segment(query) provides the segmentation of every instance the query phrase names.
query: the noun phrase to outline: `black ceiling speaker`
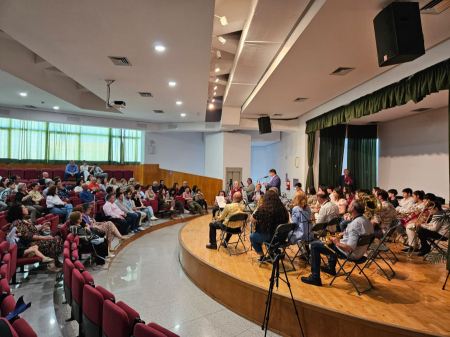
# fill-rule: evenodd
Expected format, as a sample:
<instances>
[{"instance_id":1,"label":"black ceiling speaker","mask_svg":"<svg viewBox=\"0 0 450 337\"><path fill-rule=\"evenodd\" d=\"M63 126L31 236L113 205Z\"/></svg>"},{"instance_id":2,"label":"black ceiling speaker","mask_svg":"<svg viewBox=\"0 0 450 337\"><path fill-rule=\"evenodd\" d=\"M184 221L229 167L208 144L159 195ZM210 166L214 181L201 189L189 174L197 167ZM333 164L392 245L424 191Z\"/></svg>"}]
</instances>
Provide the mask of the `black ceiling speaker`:
<instances>
[{"instance_id":1,"label":"black ceiling speaker","mask_svg":"<svg viewBox=\"0 0 450 337\"><path fill-rule=\"evenodd\" d=\"M377 15L374 20L374 26L378 58L378 62L380 67L409 62L425 54L424 40L421 23L419 3L415 2L392 2Z\"/></svg>"},{"instance_id":2,"label":"black ceiling speaker","mask_svg":"<svg viewBox=\"0 0 450 337\"><path fill-rule=\"evenodd\" d=\"M270 118L269 116L266 116L258 118L259 133L262 134L270 133L272 132L271 127Z\"/></svg>"}]
</instances>

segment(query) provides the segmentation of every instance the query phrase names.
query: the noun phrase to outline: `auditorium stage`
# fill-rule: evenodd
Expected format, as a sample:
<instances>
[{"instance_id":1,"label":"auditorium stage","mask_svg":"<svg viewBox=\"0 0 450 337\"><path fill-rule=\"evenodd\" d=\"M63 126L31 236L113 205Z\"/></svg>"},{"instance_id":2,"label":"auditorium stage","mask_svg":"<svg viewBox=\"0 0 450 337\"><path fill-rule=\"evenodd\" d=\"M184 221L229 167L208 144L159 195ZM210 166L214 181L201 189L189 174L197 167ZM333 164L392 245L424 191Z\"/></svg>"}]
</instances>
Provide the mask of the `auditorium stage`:
<instances>
[{"instance_id":1,"label":"auditorium stage","mask_svg":"<svg viewBox=\"0 0 450 337\"><path fill-rule=\"evenodd\" d=\"M347 337L351 336L378 337L419 336L450 336L450 285L444 292L442 288L446 274L444 263L432 267L416 255L410 259L396 251L395 245L393 249L400 260L392 266L397 275L389 282L374 264L366 272L376 289L358 296L351 283L340 277L330 286L331 277L321 275L324 286L318 287L304 284L297 278L305 262L296 260L296 271L289 272L288 275L304 331L306 336ZM236 256L229 256L226 248L219 251L206 249L211 214L194 219L183 227L179 234L180 250L180 262L186 274L195 284L217 301L244 317L261 325L263 318L272 265L264 263L261 269L256 261L257 255L253 252ZM287 286L281 281L278 290L274 291L269 327L275 332L288 336L301 336ZM366 286L365 279L354 272L357 285ZM308 276L311 270L307 267L300 276ZM245 241L246 246L250 246L250 241Z\"/></svg>"}]
</instances>

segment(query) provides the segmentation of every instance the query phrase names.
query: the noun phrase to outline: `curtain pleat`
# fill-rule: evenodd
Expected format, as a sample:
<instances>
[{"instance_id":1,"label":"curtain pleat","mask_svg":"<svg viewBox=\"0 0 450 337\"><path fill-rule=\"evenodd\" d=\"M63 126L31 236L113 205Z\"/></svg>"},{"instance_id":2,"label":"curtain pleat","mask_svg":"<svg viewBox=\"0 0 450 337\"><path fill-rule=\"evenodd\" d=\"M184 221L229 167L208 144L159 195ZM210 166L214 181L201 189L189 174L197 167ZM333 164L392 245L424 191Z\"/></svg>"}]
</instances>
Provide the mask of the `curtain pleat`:
<instances>
[{"instance_id":1,"label":"curtain pleat","mask_svg":"<svg viewBox=\"0 0 450 337\"><path fill-rule=\"evenodd\" d=\"M380 89L372 93L359 98L344 106L339 107L319 116L307 121L306 134L342 123L346 123L352 119L376 113L380 111L405 104L411 100L416 103L420 101L428 95L442 90L446 90L450 88L450 59L449 59L432 66L404 79Z\"/></svg>"},{"instance_id":2,"label":"curtain pleat","mask_svg":"<svg viewBox=\"0 0 450 337\"><path fill-rule=\"evenodd\" d=\"M314 160L315 140L315 132L313 132L308 134L308 168L306 184L305 189L310 186L314 186L314 179L313 166Z\"/></svg>"},{"instance_id":3,"label":"curtain pleat","mask_svg":"<svg viewBox=\"0 0 450 337\"><path fill-rule=\"evenodd\" d=\"M348 125L348 130L347 134L348 142L348 150L347 154L348 168L350 172L350 176L355 179L355 189L371 189L376 186L377 145L377 125Z\"/></svg>"},{"instance_id":4,"label":"curtain pleat","mask_svg":"<svg viewBox=\"0 0 450 337\"><path fill-rule=\"evenodd\" d=\"M70 160L95 162L99 164L122 164L135 165L140 164L141 148L141 131L104 128L96 127L32 121L0 118L0 139L4 140L0 144L0 162L13 163L31 163L64 164Z\"/></svg>"},{"instance_id":5,"label":"curtain pleat","mask_svg":"<svg viewBox=\"0 0 450 337\"><path fill-rule=\"evenodd\" d=\"M342 125L342 124L320 130L319 171L319 184L330 186L336 186L342 171L343 156L345 143L346 125Z\"/></svg>"}]
</instances>

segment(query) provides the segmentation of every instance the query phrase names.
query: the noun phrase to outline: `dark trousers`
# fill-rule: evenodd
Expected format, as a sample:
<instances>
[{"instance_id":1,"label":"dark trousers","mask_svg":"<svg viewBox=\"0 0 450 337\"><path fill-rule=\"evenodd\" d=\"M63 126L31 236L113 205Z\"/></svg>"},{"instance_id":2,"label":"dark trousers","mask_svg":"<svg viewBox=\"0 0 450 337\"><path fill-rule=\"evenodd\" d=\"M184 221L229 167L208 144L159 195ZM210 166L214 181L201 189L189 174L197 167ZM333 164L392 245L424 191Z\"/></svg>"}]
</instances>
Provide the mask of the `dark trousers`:
<instances>
[{"instance_id":1,"label":"dark trousers","mask_svg":"<svg viewBox=\"0 0 450 337\"><path fill-rule=\"evenodd\" d=\"M318 241L314 241L316 242L311 243L311 273L314 278L320 278L320 270L321 258L320 254L328 255L328 266L331 270L335 270L336 265L338 256L341 258L346 258L346 255L341 252L333 243L329 247L337 253L334 253L326 247L324 242Z\"/></svg>"},{"instance_id":2,"label":"dark trousers","mask_svg":"<svg viewBox=\"0 0 450 337\"><path fill-rule=\"evenodd\" d=\"M97 265L101 265L105 264L105 258L108 254L108 246L106 240L105 241L97 245L89 244L84 244L79 246L79 252L82 253L87 252L91 252L93 249L96 253L96 263Z\"/></svg>"},{"instance_id":3,"label":"dark trousers","mask_svg":"<svg viewBox=\"0 0 450 337\"><path fill-rule=\"evenodd\" d=\"M126 235L128 231L128 229L131 225L131 221L132 219L130 217L130 223L125 219L114 219L114 223L118 224L118 231L119 231L121 235Z\"/></svg>"},{"instance_id":4,"label":"dark trousers","mask_svg":"<svg viewBox=\"0 0 450 337\"><path fill-rule=\"evenodd\" d=\"M221 211L220 210L219 206L213 206L212 211L213 217L215 217L217 212Z\"/></svg>"},{"instance_id":5,"label":"dark trousers","mask_svg":"<svg viewBox=\"0 0 450 337\"><path fill-rule=\"evenodd\" d=\"M202 199L199 199L197 202L200 206L205 208L206 211L207 209L207 204L206 200Z\"/></svg>"},{"instance_id":6,"label":"dark trousers","mask_svg":"<svg viewBox=\"0 0 450 337\"><path fill-rule=\"evenodd\" d=\"M374 228L374 234L376 238L381 239L383 238L384 234L382 229L377 225Z\"/></svg>"},{"instance_id":7,"label":"dark trousers","mask_svg":"<svg viewBox=\"0 0 450 337\"><path fill-rule=\"evenodd\" d=\"M72 174L66 173L64 175L64 181L68 181L68 178L72 176L70 175ZM75 173L74 177L78 180L80 177L80 173Z\"/></svg>"},{"instance_id":8,"label":"dark trousers","mask_svg":"<svg viewBox=\"0 0 450 337\"><path fill-rule=\"evenodd\" d=\"M184 208L182 203L180 202L182 201L175 201L175 206L178 210L180 214L183 214L184 212Z\"/></svg>"},{"instance_id":9,"label":"dark trousers","mask_svg":"<svg viewBox=\"0 0 450 337\"><path fill-rule=\"evenodd\" d=\"M133 213L127 213L126 219L128 223L129 220L130 222L130 229L133 230L138 228L139 226L140 217L141 217L140 213L136 213L132 212Z\"/></svg>"},{"instance_id":10,"label":"dark trousers","mask_svg":"<svg viewBox=\"0 0 450 337\"><path fill-rule=\"evenodd\" d=\"M435 231L432 231L425 228L420 228L417 233L421 244L421 251L428 253L431 249L431 247L427 240L427 238L433 238L437 239L441 238L442 235Z\"/></svg>"},{"instance_id":11,"label":"dark trousers","mask_svg":"<svg viewBox=\"0 0 450 337\"><path fill-rule=\"evenodd\" d=\"M209 225L210 229L209 234L209 240L211 244L216 244L216 230L219 229L223 229L227 227L225 226L224 226L222 221L217 221L219 222L211 222ZM240 232L240 228L229 228L228 231L233 232L239 233ZM228 243L232 235L231 233L227 233L225 240Z\"/></svg>"}]
</instances>

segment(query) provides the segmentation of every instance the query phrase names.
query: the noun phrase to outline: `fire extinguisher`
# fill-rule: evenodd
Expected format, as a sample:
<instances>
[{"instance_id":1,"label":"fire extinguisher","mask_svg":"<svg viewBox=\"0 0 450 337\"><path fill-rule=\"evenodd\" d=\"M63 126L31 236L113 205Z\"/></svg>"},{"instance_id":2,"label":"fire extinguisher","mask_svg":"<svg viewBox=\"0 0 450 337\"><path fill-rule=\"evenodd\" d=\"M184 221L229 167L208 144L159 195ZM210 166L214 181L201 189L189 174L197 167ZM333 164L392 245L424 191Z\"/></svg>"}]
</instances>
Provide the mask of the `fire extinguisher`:
<instances>
[{"instance_id":1,"label":"fire extinguisher","mask_svg":"<svg viewBox=\"0 0 450 337\"><path fill-rule=\"evenodd\" d=\"M290 188L290 181L288 178L286 181L286 190L288 190L289 192Z\"/></svg>"}]
</instances>

